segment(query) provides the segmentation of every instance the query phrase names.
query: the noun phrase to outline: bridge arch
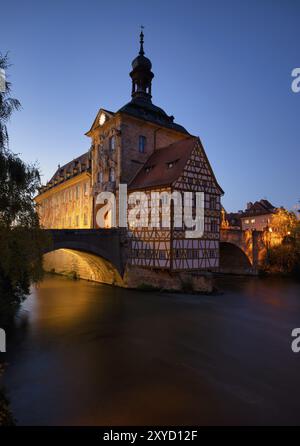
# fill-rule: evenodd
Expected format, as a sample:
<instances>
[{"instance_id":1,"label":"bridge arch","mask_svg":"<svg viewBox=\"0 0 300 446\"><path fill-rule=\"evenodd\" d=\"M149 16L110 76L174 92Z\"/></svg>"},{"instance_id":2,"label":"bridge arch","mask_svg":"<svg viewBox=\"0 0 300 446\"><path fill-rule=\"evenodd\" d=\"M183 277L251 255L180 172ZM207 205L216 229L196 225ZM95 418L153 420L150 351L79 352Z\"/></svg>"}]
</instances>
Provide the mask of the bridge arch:
<instances>
[{"instance_id":1,"label":"bridge arch","mask_svg":"<svg viewBox=\"0 0 300 446\"><path fill-rule=\"evenodd\" d=\"M88 243L79 241L79 240L74 241L70 240L65 240L61 241L56 241L44 250L44 255L51 252L62 249L66 250L77 251L82 253L89 254L100 257L105 260L111 263L111 258L108 251L98 246L94 246Z\"/></svg>"},{"instance_id":2,"label":"bridge arch","mask_svg":"<svg viewBox=\"0 0 300 446\"><path fill-rule=\"evenodd\" d=\"M248 274L253 272L253 266L249 258L249 257L241 247L234 243L226 241L222 241L224 242L220 242L220 272L227 273L244 274Z\"/></svg>"},{"instance_id":3,"label":"bridge arch","mask_svg":"<svg viewBox=\"0 0 300 446\"><path fill-rule=\"evenodd\" d=\"M84 251L83 247L80 249L73 249L70 247L62 247L56 246L56 249L45 252L43 259L44 270L48 272L53 272L71 277L84 279L98 282L108 284L123 286L123 281L119 272L113 264L104 257L100 257L98 252L97 254Z\"/></svg>"},{"instance_id":4,"label":"bridge arch","mask_svg":"<svg viewBox=\"0 0 300 446\"><path fill-rule=\"evenodd\" d=\"M108 262L111 266L111 267L118 271L119 275L122 277L125 269L127 252L127 241L122 231L115 229L73 229L62 229L58 230L54 229L45 230L45 232L49 238L49 242L44 251L45 254L58 250L69 250L73 252L82 253L82 258L89 258L86 256L90 255L89 259L96 263L96 257L101 258L102 262Z\"/></svg>"}]
</instances>

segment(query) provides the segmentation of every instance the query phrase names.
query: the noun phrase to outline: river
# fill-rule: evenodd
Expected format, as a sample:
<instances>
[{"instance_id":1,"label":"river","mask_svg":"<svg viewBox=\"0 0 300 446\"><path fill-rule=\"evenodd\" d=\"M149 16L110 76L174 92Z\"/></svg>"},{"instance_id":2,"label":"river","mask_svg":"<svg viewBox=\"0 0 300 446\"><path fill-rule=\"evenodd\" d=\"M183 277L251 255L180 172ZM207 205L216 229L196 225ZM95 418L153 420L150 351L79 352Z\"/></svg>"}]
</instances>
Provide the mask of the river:
<instances>
[{"instance_id":1,"label":"river","mask_svg":"<svg viewBox=\"0 0 300 446\"><path fill-rule=\"evenodd\" d=\"M291 332L294 327L300 327L300 283L290 280L228 277L218 280L218 286L224 292L214 296L202 296L126 290L85 281L74 281L61 277L48 275L31 293L19 312L14 333L10 336L6 358L8 364L4 381L13 412L19 425L157 425L300 424L300 355L291 351Z\"/></svg>"}]
</instances>

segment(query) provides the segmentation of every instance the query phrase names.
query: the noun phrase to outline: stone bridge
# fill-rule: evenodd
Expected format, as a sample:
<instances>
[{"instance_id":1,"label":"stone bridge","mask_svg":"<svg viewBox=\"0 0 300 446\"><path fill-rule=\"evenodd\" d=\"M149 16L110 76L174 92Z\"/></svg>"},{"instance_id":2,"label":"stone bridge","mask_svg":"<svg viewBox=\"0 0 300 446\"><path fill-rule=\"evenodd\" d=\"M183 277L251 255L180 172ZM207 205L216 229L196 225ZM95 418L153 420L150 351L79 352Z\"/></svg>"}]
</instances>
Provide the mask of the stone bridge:
<instances>
[{"instance_id":1,"label":"stone bridge","mask_svg":"<svg viewBox=\"0 0 300 446\"><path fill-rule=\"evenodd\" d=\"M128 255L127 230L115 228L113 229L61 229L45 230L49 235L49 243L45 250L46 270L52 270L64 274L68 274L72 271L82 277L106 283L122 283ZM263 232L225 229L221 231L220 244L220 272L224 273L251 274L256 274L260 260L265 250Z\"/></svg>"},{"instance_id":2,"label":"stone bridge","mask_svg":"<svg viewBox=\"0 0 300 446\"><path fill-rule=\"evenodd\" d=\"M235 229L222 229L220 236L220 272L229 273L257 274L260 263L265 253L266 248L264 238L264 232L260 231L246 231Z\"/></svg>"},{"instance_id":3,"label":"stone bridge","mask_svg":"<svg viewBox=\"0 0 300 446\"><path fill-rule=\"evenodd\" d=\"M44 231L49 234L49 242L47 247L45 250L45 254L58 250L66 250L74 252L78 251L83 254L89 255L89 263L95 264L97 258L103 259L116 269L121 276L123 275L126 264L127 256L127 239L125 230L114 228L112 229L49 229Z\"/></svg>"}]
</instances>

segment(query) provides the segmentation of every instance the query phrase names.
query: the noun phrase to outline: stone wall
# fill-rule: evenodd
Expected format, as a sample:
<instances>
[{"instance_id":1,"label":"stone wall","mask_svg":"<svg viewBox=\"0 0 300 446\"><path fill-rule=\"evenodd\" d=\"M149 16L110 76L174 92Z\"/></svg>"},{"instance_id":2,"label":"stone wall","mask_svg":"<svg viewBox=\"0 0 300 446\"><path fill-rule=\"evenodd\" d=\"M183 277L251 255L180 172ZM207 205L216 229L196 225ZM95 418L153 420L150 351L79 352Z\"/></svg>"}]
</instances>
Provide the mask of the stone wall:
<instances>
[{"instance_id":1,"label":"stone wall","mask_svg":"<svg viewBox=\"0 0 300 446\"><path fill-rule=\"evenodd\" d=\"M121 128L121 164L121 183L128 183L135 175L153 152L155 149L159 149L179 140L187 137L188 135L170 130L148 122L130 117L131 116L122 115ZM139 152L139 136L142 135L146 137L146 145L144 154Z\"/></svg>"},{"instance_id":2,"label":"stone wall","mask_svg":"<svg viewBox=\"0 0 300 446\"><path fill-rule=\"evenodd\" d=\"M194 292L206 294L213 292L214 288L213 276L208 273L198 273L200 274L169 272L169 271L151 269L127 265L124 277L124 283L127 288L151 290L152 289L187 292Z\"/></svg>"},{"instance_id":3,"label":"stone wall","mask_svg":"<svg viewBox=\"0 0 300 446\"><path fill-rule=\"evenodd\" d=\"M45 254L43 263L45 271L64 275L71 278L82 279L133 289L150 290L154 289L192 293L197 293L210 294L214 289L214 285L212 275L207 273L196 274L188 273L180 273L157 270L127 265L125 271L123 279L111 263L95 255L68 249L60 249L55 251Z\"/></svg>"}]
</instances>

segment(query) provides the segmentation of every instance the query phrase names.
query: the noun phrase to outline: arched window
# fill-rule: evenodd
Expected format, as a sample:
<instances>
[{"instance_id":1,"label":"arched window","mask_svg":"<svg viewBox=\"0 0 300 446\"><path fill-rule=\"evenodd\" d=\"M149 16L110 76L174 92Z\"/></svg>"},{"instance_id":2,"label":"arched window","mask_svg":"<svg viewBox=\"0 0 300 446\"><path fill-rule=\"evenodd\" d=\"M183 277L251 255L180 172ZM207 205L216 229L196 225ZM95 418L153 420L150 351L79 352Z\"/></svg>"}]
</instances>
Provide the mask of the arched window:
<instances>
[{"instance_id":1,"label":"arched window","mask_svg":"<svg viewBox=\"0 0 300 446\"><path fill-rule=\"evenodd\" d=\"M114 182L115 180L115 170L112 166L109 170L109 181Z\"/></svg>"},{"instance_id":2,"label":"arched window","mask_svg":"<svg viewBox=\"0 0 300 446\"><path fill-rule=\"evenodd\" d=\"M109 140L109 148L111 152L114 152L116 147L116 139L115 135L114 135L110 137Z\"/></svg>"}]
</instances>

